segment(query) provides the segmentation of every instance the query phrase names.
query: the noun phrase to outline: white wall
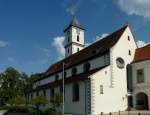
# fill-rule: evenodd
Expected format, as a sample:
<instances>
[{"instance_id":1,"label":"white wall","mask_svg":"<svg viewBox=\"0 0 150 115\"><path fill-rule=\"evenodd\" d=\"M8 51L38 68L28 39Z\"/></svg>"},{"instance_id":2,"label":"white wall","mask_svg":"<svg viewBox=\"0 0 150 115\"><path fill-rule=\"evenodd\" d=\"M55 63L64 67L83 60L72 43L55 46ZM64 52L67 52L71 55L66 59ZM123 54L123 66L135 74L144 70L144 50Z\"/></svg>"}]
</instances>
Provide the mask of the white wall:
<instances>
[{"instance_id":1,"label":"white wall","mask_svg":"<svg viewBox=\"0 0 150 115\"><path fill-rule=\"evenodd\" d=\"M89 62L91 65L90 71L91 70L101 67L105 65L105 56L104 55L99 57L98 57L91 60ZM33 88L35 89L38 85L39 86L49 83L56 81L55 80L55 76L58 74L59 76L59 80L62 79L62 72L60 72L58 73L56 74L48 77L39 81L38 81L35 83ZM83 64L85 63L81 63L81 64L75 66L77 69L77 74L83 73ZM66 78L67 77L71 77L72 75L72 68L67 69L65 70L67 74Z\"/></svg>"},{"instance_id":2,"label":"white wall","mask_svg":"<svg viewBox=\"0 0 150 115\"><path fill-rule=\"evenodd\" d=\"M126 65L131 63L134 57L135 49L136 49L136 45L130 30L128 27L123 34L120 39L117 43L111 50L110 56L111 60L111 64L109 68L104 69L101 71L95 74L94 77L91 77L91 81L95 81L94 84L95 85L91 88L95 88L94 93L93 92L91 93L93 98L93 99L90 100L94 103L91 105L93 108L92 114L100 114L101 112L110 113L108 112L122 111L126 109L127 109L128 105L127 100L127 82ZM124 59L125 63L125 68L123 69L119 69L116 64L116 60L119 56L120 57ZM100 85L104 85L104 94L102 95L99 94L100 86ZM128 55L128 50L131 50L132 56ZM128 41L128 34L130 37L130 41ZM105 74L105 71L107 71L107 74Z\"/></svg>"},{"instance_id":3,"label":"white wall","mask_svg":"<svg viewBox=\"0 0 150 115\"><path fill-rule=\"evenodd\" d=\"M65 86L65 112L68 113L84 114L85 114L85 83L83 82L78 82L79 84L79 101L75 102L72 101L72 89L73 83L69 84Z\"/></svg>"}]
</instances>

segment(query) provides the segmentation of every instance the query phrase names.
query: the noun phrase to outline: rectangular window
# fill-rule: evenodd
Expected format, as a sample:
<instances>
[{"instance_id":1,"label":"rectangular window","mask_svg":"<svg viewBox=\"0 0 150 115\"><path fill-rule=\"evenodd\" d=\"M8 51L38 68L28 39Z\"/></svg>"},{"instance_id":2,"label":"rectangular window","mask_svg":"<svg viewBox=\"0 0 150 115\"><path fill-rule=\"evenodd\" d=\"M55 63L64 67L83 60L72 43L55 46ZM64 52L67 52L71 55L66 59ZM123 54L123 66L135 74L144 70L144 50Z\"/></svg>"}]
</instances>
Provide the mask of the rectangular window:
<instances>
[{"instance_id":1,"label":"rectangular window","mask_svg":"<svg viewBox=\"0 0 150 115\"><path fill-rule=\"evenodd\" d=\"M137 83L144 83L144 69L140 69L138 70L137 71Z\"/></svg>"},{"instance_id":2,"label":"rectangular window","mask_svg":"<svg viewBox=\"0 0 150 115\"><path fill-rule=\"evenodd\" d=\"M103 85L100 85L100 94L104 94L103 89Z\"/></svg>"},{"instance_id":3,"label":"rectangular window","mask_svg":"<svg viewBox=\"0 0 150 115\"><path fill-rule=\"evenodd\" d=\"M79 34L77 37L77 41L79 42Z\"/></svg>"},{"instance_id":4,"label":"rectangular window","mask_svg":"<svg viewBox=\"0 0 150 115\"><path fill-rule=\"evenodd\" d=\"M77 48L77 52L79 52L79 48Z\"/></svg>"}]
</instances>

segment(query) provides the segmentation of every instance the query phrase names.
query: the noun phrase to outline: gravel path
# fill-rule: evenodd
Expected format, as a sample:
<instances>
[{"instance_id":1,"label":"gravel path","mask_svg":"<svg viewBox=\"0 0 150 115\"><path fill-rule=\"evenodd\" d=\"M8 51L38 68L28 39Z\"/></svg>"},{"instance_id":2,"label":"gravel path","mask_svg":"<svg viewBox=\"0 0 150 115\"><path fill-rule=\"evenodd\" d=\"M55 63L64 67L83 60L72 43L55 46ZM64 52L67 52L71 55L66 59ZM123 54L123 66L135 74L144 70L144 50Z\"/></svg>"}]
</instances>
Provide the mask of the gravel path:
<instances>
[{"instance_id":1,"label":"gravel path","mask_svg":"<svg viewBox=\"0 0 150 115\"><path fill-rule=\"evenodd\" d=\"M0 115L3 115L6 111L7 110L0 110Z\"/></svg>"}]
</instances>

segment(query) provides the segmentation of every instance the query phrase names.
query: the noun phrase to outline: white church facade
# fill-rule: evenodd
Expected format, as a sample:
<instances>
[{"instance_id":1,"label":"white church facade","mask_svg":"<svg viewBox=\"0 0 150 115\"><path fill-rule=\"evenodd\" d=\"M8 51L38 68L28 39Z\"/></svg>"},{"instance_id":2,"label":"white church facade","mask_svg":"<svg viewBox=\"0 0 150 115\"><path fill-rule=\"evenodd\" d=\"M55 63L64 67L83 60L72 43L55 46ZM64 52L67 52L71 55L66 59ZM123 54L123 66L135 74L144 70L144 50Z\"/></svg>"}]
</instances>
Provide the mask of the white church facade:
<instances>
[{"instance_id":1,"label":"white church facade","mask_svg":"<svg viewBox=\"0 0 150 115\"><path fill-rule=\"evenodd\" d=\"M30 100L38 94L44 94L47 98L50 103L46 107L51 107L50 99L57 93L62 93L62 86L63 82L62 78L64 73L65 78L64 83L65 81L65 103L64 101L65 109L65 113L68 113L78 115L88 115L86 114L97 115L101 113L101 112L106 113L120 111L124 111L133 106L135 107L136 103L134 99L133 100L134 96L140 89L135 90L134 88L139 86L135 86L133 82L135 77L133 73L132 77L132 66L136 68L136 63L132 63L135 57L135 54L137 47L134 37L132 34L130 27L126 25L102 39L95 42L87 47L84 47L84 34L85 30L79 23L75 17L64 31L65 35L65 45L66 57L62 60L50 66L47 71L41 74L39 80L35 81L32 92L29 94ZM147 69L147 80L150 74ZM147 87L144 84L143 87ZM64 64L64 69L62 68ZM134 101L132 105L132 100ZM133 71L134 74L134 68Z\"/></svg>"}]
</instances>

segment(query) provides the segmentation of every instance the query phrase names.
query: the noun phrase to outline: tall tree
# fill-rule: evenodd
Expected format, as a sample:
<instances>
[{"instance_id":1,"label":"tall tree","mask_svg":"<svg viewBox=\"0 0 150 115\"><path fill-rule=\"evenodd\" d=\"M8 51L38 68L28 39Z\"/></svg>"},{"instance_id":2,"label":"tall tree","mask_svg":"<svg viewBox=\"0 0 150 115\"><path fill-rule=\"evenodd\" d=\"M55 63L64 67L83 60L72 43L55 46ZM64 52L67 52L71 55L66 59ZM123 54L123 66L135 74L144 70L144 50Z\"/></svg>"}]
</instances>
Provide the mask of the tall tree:
<instances>
[{"instance_id":1,"label":"tall tree","mask_svg":"<svg viewBox=\"0 0 150 115\"><path fill-rule=\"evenodd\" d=\"M24 90L26 86L26 79L28 78L26 74L18 72L17 70L11 67L7 68L4 72L0 74L0 99L1 104L7 103L9 100L13 99L17 96L23 96L24 94Z\"/></svg>"}]
</instances>

